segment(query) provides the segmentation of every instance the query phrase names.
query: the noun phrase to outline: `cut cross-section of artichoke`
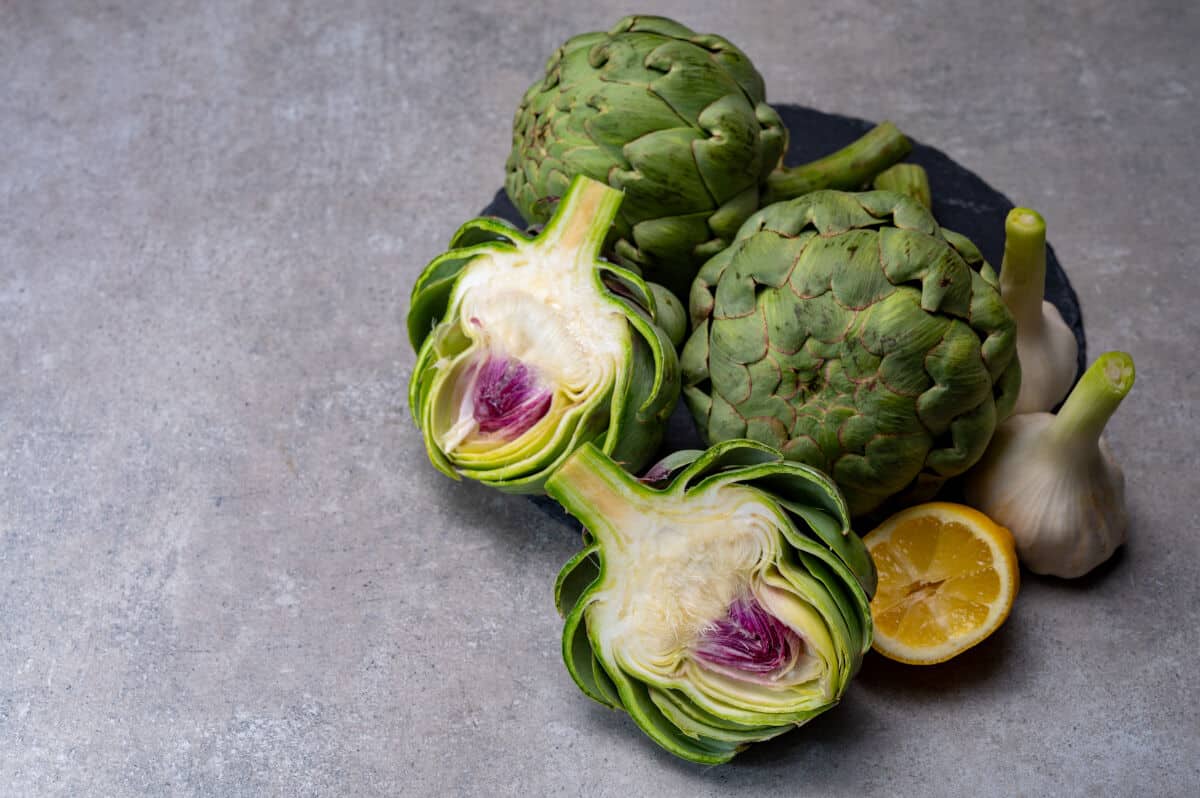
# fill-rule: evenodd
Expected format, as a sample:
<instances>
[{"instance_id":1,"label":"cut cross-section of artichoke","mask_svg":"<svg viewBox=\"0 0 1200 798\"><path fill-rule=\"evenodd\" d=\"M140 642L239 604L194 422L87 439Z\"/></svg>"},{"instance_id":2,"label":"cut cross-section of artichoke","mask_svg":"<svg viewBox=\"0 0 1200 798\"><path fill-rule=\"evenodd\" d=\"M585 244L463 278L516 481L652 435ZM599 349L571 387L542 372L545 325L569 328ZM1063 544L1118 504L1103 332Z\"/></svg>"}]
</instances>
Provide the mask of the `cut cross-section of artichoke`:
<instances>
[{"instance_id":1,"label":"cut cross-section of artichoke","mask_svg":"<svg viewBox=\"0 0 1200 798\"><path fill-rule=\"evenodd\" d=\"M771 738L814 717L838 702L872 640L868 600L876 582L873 565L860 539L850 530L847 509L833 482L813 468L786 461L776 450L748 441L730 441L706 451L675 455L666 471L679 472L661 489L635 479L591 445L580 448L547 483L547 491L585 525L588 546L561 571L555 596L565 619L563 653L568 669L584 693L609 706L626 709L646 734L674 754L697 762L725 762L750 742Z\"/></svg>"},{"instance_id":2,"label":"cut cross-section of artichoke","mask_svg":"<svg viewBox=\"0 0 1200 798\"><path fill-rule=\"evenodd\" d=\"M622 193L584 177L574 183L541 235L531 239L498 219L476 219L458 230L450 250L429 264L414 288L408 321L410 339L419 353L410 384L409 401L434 465L451 476L464 476L515 492L539 492L547 475L581 443L599 438L603 450L634 467L642 465L660 443L666 419L678 398L679 378L674 347L656 321L657 308L654 290L631 271L597 259Z\"/></svg>"}]
</instances>

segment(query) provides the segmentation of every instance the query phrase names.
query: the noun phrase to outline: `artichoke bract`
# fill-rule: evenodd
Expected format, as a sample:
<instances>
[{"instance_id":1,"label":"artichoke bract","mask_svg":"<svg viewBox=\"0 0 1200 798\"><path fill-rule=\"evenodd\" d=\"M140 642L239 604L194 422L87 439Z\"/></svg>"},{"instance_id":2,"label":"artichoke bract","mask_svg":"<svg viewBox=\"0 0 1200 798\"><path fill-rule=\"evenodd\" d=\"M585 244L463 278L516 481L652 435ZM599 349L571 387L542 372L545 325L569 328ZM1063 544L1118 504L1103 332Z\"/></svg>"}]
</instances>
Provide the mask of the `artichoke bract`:
<instances>
[{"instance_id":1,"label":"artichoke bract","mask_svg":"<svg viewBox=\"0 0 1200 798\"><path fill-rule=\"evenodd\" d=\"M765 208L745 222L732 246L706 263L695 281L690 299L693 331L681 355L685 400L706 442L746 437L779 447L787 458L817 467L834 477L855 516L872 510L897 493L913 499L929 497L944 480L965 471L982 456L999 421L1011 413L1020 382L1014 321L999 294L995 273L967 238L939 227L928 211L913 199L888 191L855 193L824 191Z\"/></svg>"},{"instance_id":2,"label":"artichoke bract","mask_svg":"<svg viewBox=\"0 0 1200 798\"><path fill-rule=\"evenodd\" d=\"M850 528L847 509L834 483L813 468L784 460L779 452L750 441L729 441L703 452L691 451L671 455L672 479L661 489L636 479L591 445L580 448L547 483L547 492L585 525L585 548L564 566L556 583L556 602L565 619L562 651L569 672L585 694L612 708L626 710L646 734L672 754L701 763L725 762L751 742L768 739L803 723L838 703L872 641L870 602L877 576L865 545Z\"/></svg>"},{"instance_id":3,"label":"artichoke bract","mask_svg":"<svg viewBox=\"0 0 1200 798\"><path fill-rule=\"evenodd\" d=\"M544 77L527 90L516 113L505 187L509 197L528 223L544 222L574 175L583 174L626 191L627 198L617 218L612 250L618 260L636 267L683 298L700 264L729 244L741 223L765 201L790 198L818 188L856 188L907 153L911 144L891 124L882 124L854 144L814 163L790 169L780 167L790 135L776 112L766 103L763 79L745 54L721 36L698 34L673 20L652 16L629 16L609 31L574 36L549 58Z\"/></svg>"},{"instance_id":4,"label":"artichoke bract","mask_svg":"<svg viewBox=\"0 0 1200 798\"><path fill-rule=\"evenodd\" d=\"M581 444L596 439L604 452L631 468L640 468L656 450L679 393L679 370L674 346L657 323L656 291L632 271L598 259L598 253L622 198L620 191L582 177L573 183L554 217L537 238L530 238L500 219L480 218L467 223L454 235L450 250L430 262L414 286L407 322L411 342L418 355L409 386L409 402L433 465L449 476L474 479L510 492L540 493L546 477Z\"/></svg>"}]
</instances>

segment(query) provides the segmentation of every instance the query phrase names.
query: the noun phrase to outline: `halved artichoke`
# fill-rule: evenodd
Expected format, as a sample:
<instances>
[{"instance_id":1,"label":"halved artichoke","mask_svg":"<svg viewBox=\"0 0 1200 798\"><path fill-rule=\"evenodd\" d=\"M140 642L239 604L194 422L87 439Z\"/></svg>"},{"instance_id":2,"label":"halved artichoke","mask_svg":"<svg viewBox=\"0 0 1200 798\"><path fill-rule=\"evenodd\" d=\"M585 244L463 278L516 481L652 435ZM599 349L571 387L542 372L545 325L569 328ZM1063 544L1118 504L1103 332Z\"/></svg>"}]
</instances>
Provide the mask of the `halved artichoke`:
<instances>
[{"instance_id":1,"label":"halved artichoke","mask_svg":"<svg viewBox=\"0 0 1200 798\"><path fill-rule=\"evenodd\" d=\"M673 343L656 323L660 312L655 289L630 270L599 260L598 254L622 198L621 192L585 177L574 181L553 218L536 238L528 237L501 219L481 218L467 223L454 235L450 250L430 262L414 286L408 319L410 341L419 354L410 380L409 403L433 465L451 477L468 477L510 492L540 493L546 477L581 444L598 439L601 450L632 468L641 468L657 448L679 393L678 365Z\"/></svg>"},{"instance_id":2,"label":"halved artichoke","mask_svg":"<svg viewBox=\"0 0 1200 798\"><path fill-rule=\"evenodd\" d=\"M847 509L833 482L812 467L785 461L778 451L751 441L728 441L708 450L675 453L663 467L652 469L658 479L679 471L662 489L637 480L591 445L581 447L546 484L547 492L585 525L585 548L563 567L556 584L556 602L564 617L563 656L569 672L584 693L607 706L626 710L652 740L679 757L702 763L724 763L751 742L768 739L809 720L838 702L872 641L869 601L875 586L875 569L862 541L850 530Z\"/></svg>"},{"instance_id":3,"label":"halved artichoke","mask_svg":"<svg viewBox=\"0 0 1200 798\"><path fill-rule=\"evenodd\" d=\"M780 448L787 458L812 465L833 476L855 516L869 511L901 491L914 500L929 497L944 480L965 471L982 456L998 423L1011 413L1020 385L1014 321L998 291L995 274L969 239L939 227L928 210L912 199L890 191L855 193L823 191L767 207L747 220L731 246L706 263L694 283L690 300L693 331L681 355L685 399L706 442L748 437Z\"/></svg>"},{"instance_id":4,"label":"halved artichoke","mask_svg":"<svg viewBox=\"0 0 1200 798\"><path fill-rule=\"evenodd\" d=\"M701 34L665 17L639 15L622 18L611 30L573 36L550 57L543 76L527 90L515 115L505 186L509 197L528 223L544 221L574 175L584 174L626 191L627 199L617 218L613 249L616 257L684 298L700 264L729 244L742 222L763 204L824 188L858 188L909 151L911 144L893 125L885 122L843 150L813 163L789 169L780 165L790 136L778 114L766 101L763 79L745 54L722 36Z\"/></svg>"}]
</instances>

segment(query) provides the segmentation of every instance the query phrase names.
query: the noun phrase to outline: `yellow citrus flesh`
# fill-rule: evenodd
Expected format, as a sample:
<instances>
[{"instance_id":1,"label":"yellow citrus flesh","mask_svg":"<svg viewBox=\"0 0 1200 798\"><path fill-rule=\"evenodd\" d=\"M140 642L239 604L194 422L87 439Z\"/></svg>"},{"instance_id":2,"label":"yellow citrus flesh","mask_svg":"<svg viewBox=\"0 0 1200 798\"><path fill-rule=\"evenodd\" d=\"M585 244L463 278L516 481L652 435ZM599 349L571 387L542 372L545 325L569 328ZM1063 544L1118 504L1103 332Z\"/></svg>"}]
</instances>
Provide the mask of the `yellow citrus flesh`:
<instances>
[{"instance_id":1,"label":"yellow citrus flesh","mask_svg":"<svg viewBox=\"0 0 1200 798\"><path fill-rule=\"evenodd\" d=\"M911 664L933 664L945 661L987 638L1008 617L1019 586L1018 562L1011 533L977 510L958 504L935 502L916 506L897 513L863 538L878 568L878 587L871 606L875 626L874 649L888 658Z\"/></svg>"}]
</instances>

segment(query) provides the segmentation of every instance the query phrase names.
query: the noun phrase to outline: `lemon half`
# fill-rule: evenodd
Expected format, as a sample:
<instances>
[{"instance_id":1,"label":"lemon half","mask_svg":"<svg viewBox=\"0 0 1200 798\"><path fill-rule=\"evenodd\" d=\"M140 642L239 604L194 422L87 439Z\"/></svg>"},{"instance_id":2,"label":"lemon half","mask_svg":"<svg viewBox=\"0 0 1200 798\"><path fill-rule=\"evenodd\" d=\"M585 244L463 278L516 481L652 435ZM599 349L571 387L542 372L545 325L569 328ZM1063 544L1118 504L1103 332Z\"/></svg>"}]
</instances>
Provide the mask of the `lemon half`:
<instances>
[{"instance_id":1,"label":"lemon half","mask_svg":"<svg viewBox=\"0 0 1200 798\"><path fill-rule=\"evenodd\" d=\"M960 504L937 502L918 505L897 513L863 538L878 568L878 588L871 605L875 628L873 648L884 656L908 664L935 664L949 659L984 640L1002 624L1009 614L1019 587L1018 561L1011 533L977 510Z\"/></svg>"}]
</instances>

